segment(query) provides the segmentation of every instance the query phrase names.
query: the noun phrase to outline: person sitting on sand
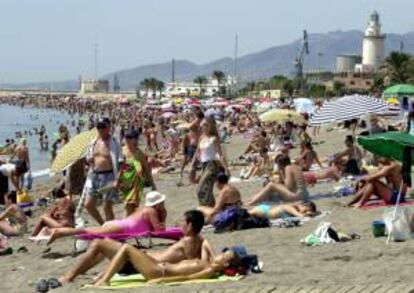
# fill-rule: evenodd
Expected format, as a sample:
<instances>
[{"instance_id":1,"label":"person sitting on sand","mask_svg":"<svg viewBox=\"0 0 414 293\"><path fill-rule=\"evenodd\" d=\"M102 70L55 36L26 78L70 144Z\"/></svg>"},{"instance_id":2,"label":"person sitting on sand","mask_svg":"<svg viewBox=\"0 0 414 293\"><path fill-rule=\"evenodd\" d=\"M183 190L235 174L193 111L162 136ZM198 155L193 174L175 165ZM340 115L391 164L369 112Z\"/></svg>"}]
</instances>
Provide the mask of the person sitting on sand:
<instances>
[{"instance_id":1,"label":"person sitting on sand","mask_svg":"<svg viewBox=\"0 0 414 293\"><path fill-rule=\"evenodd\" d=\"M260 151L260 150L264 148L268 149L270 144L270 140L267 138L267 134L265 130L262 130L259 135L252 140L244 152L242 156L243 156L249 153L256 153Z\"/></svg>"},{"instance_id":2,"label":"person sitting on sand","mask_svg":"<svg viewBox=\"0 0 414 293\"><path fill-rule=\"evenodd\" d=\"M255 158L252 163L249 170L248 170L247 174L243 174L240 179L246 179L246 180L253 176L253 177L258 176L269 175L270 172L272 168L271 167L270 159L268 153L268 148L264 148L259 151L259 158Z\"/></svg>"},{"instance_id":3,"label":"person sitting on sand","mask_svg":"<svg viewBox=\"0 0 414 293\"><path fill-rule=\"evenodd\" d=\"M206 218L206 222L209 223L213 220L215 215L231 207L240 207L242 202L241 201L241 197L240 193L237 188L228 183L229 177L223 172L217 173L216 181L217 187L220 192L214 206L215 207L201 206L197 209L204 213Z\"/></svg>"},{"instance_id":4,"label":"person sitting on sand","mask_svg":"<svg viewBox=\"0 0 414 293\"><path fill-rule=\"evenodd\" d=\"M58 228L52 229L51 237L48 244L52 243L57 239L68 236L77 235L86 233L91 234L131 233L136 233L150 231L160 231L165 230L165 222L167 214L164 205L164 203L166 196L156 191L152 191L147 194L145 200L145 207L137 209L135 212L126 218L121 220L113 220L105 222L103 226L90 228Z\"/></svg>"},{"instance_id":5,"label":"person sitting on sand","mask_svg":"<svg viewBox=\"0 0 414 293\"><path fill-rule=\"evenodd\" d=\"M396 203L399 192L401 192L401 200L403 203L407 188L406 184L404 184L402 179L403 177L401 165L387 158L381 157L378 160L382 166L379 171L373 174L365 176L359 180L361 186L353 198L345 205L348 206L361 207L374 195L384 200L388 204L394 204ZM386 180L387 184L385 184L379 180L383 178Z\"/></svg>"},{"instance_id":6,"label":"person sitting on sand","mask_svg":"<svg viewBox=\"0 0 414 293\"><path fill-rule=\"evenodd\" d=\"M216 276L221 273L232 264L239 261L241 257L238 255L236 250L230 249L218 255L210 260L202 260L198 259L184 260L178 263L160 262L153 258L143 251L128 244L123 244L104 273L104 275L95 282L94 286L101 286L109 283L114 274L116 274L122 266L129 261L144 277L150 283L155 283L178 282L197 279L207 279Z\"/></svg>"},{"instance_id":7,"label":"person sitting on sand","mask_svg":"<svg viewBox=\"0 0 414 293\"><path fill-rule=\"evenodd\" d=\"M17 204L17 195L15 191L11 191L5 195L5 204L6 210L0 214L0 234L4 234L6 236L21 236L27 232L27 219L23 211Z\"/></svg>"},{"instance_id":8,"label":"person sitting on sand","mask_svg":"<svg viewBox=\"0 0 414 293\"><path fill-rule=\"evenodd\" d=\"M345 175L361 175L361 170L363 154L362 150L357 146L355 144L355 140L353 136L347 135L345 141L346 149L334 155L334 160L337 161L347 157L347 161L343 173Z\"/></svg>"},{"instance_id":9,"label":"person sitting on sand","mask_svg":"<svg viewBox=\"0 0 414 293\"><path fill-rule=\"evenodd\" d=\"M268 219L273 219L293 217L314 217L317 213L317 209L315 203L311 201L305 203L299 204L287 204L271 206L272 205L262 204L249 210L249 214L256 217Z\"/></svg>"},{"instance_id":10,"label":"person sitting on sand","mask_svg":"<svg viewBox=\"0 0 414 293\"><path fill-rule=\"evenodd\" d=\"M272 197L272 195L284 201L296 201L300 200L307 201L309 195L304 178L303 173L300 167L296 165L291 163L289 157L283 155L279 155L276 159L278 167L279 173L279 183L272 182L268 183L259 193L255 194L252 198L247 201L247 205L254 205L260 202L266 201L268 199Z\"/></svg>"},{"instance_id":11,"label":"person sitting on sand","mask_svg":"<svg viewBox=\"0 0 414 293\"><path fill-rule=\"evenodd\" d=\"M188 260L197 259L205 261L211 260L216 255L213 248L209 241L200 235L201 230L204 224L204 215L199 211L195 210L191 210L184 213L182 226L184 237L164 250L152 251L147 252L148 255L161 263L165 262L172 263L177 263L184 260ZM106 258L112 260L118 251L122 247L122 243L109 239L97 239L93 240L84 256L74 269L63 275L59 280L62 283L73 282L78 275L83 274L102 261ZM121 269L123 270L135 271L130 262Z\"/></svg>"},{"instance_id":12,"label":"person sitting on sand","mask_svg":"<svg viewBox=\"0 0 414 293\"><path fill-rule=\"evenodd\" d=\"M303 151L300 156L295 160L295 164L301 166L303 171L309 171L313 163L316 162L319 166L321 168L323 167L320 161L316 152L313 148L311 142L307 142L303 144Z\"/></svg>"},{"instance_id":13,"label":"person sitting on sand","mask_svg":"<svg viewBox=\"0 0 414 293\"><path fill-rule=\"evenodd\" d=\"M51 192L53 197L59 199L58 201L52 208L48 213L42 215L39 220L32 233L32 237L36 237L44 228L55 228L74 227L75 220L74 218L75 208L74 204L70 195L66 195L62 189L55 189Z\"/></svg>"}]
</instances>

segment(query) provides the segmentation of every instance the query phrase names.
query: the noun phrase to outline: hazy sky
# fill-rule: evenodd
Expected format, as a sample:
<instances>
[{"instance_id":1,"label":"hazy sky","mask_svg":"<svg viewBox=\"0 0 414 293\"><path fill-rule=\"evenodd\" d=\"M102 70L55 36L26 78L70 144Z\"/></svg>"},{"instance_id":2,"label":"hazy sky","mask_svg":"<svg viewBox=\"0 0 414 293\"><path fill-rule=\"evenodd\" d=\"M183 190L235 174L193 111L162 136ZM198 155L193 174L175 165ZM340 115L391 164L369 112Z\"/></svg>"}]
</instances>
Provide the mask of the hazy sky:
<instances>
[{"instance_id":1,"label":"hazy sky","mask_svg":"<svg viewBox=\"0 0 414 293\"><path fill-rule=\"evenodd\" d=\"M156 62L164 62L172 58L189 60L198 63L203 63L219 58L233 55L235 33L239 34L239 55L251 53L277 45L282 45L300 37L301 31L305 28L311 33L325 32L338 30L365 29L368 15L374 9L380 11L384 32L403 33L414 30L412 14L414 7L414 0L237 0L39 0L0 0L0 82L20 82L75 79L81 74L86 77L92 77L94 72L93 59L93 44L98 42L98 71L99 75L118 70Z\"/></svg>"}]
</instances>

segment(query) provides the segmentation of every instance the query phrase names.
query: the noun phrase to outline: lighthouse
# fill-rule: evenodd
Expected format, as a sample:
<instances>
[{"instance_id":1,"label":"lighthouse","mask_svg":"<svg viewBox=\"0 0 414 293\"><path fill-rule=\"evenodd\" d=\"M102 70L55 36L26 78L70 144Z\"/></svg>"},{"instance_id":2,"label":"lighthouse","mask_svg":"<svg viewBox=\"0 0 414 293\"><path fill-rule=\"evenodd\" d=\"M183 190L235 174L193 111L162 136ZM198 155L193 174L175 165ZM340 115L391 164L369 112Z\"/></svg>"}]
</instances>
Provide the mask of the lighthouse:
<instances>
[{"instance_id":1,"label":"lighthouse","mask_svg":"<svg viewBox=\"0 0 414 293\"><path fill-rule=\"evenodd\" d=\"M362 71L368 72L376 71L384 60L384 43L386 35L381 33L381 26L378 12L374 11L371 15L368 24L368 28L366 29L363 41L362 67Z\"/></svg>"}]
</instances>

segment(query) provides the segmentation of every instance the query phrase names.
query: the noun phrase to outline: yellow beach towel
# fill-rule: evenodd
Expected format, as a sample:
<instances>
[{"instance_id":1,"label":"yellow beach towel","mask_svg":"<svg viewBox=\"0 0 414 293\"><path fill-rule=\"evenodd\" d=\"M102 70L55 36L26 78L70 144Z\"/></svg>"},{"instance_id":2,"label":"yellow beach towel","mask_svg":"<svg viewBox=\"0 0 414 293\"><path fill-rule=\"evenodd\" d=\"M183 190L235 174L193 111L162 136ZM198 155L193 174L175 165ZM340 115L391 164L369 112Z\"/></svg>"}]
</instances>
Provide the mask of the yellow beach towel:
<instances>
[{"instance_id":1,"label":"yellow beach towel","mask_svg":"<svg viewBox=\"0 0 414 293\"><path fill-rule=\"evenodd\" d=\"M117 274L111 280L111 284L108 286L101 286L98 288L109 290L134 288L138 287L159 286L175 286L185 284L195 284L219 282L230 281L236 281L240 280L245 276L237 276L229 277L231 276L222 275L218 277L209 279L201 279L193 280L178 282L165 283L159 284L153 285L155 284L149 284L141 274L137 274L126 276L121 276ZM87 285L82 288L83 289L91 288L91 285Z\"/></svg>"}]
</instances>

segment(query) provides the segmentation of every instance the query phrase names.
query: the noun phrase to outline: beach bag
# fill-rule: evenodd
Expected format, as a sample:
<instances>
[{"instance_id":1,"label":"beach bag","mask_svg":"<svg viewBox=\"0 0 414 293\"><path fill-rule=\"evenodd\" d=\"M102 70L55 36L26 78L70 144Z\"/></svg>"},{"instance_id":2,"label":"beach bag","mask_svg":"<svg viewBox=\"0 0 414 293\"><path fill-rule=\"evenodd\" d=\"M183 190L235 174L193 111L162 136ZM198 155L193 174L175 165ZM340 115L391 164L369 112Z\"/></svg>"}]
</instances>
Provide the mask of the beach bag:
<instances>
[{"instance_id":1,"label":"beach bag","mask_svg":"<svg viewBox=\"0 0 414 293\"><path fill-rule=\"evenodd\" d=\"M231 231L235 229L236 227L237 221L239 217L239 208L235 207L231 207L217 214L214 219L213 223L212 223L215 229L215 233L219 233L227 231Z\"/></svg>"},{"instance_id":2,"label":"beach bag","mask_svg":"<svg viewBox=\"0 0 414 293\"><path fill-rule=\"evenodd\" d=\"M241 209L239 213L239 216L236 229L238 230L242 230L256 228L266 228L271 226L269 219L265 219L258 217L250 215L246 209Z\"/></svg>"},{"instance_id":3,"label":"beach bag","mask_svg":"<svg viewBox=\"0 0 414 293\"><path fill-rule=\"evenodd\" d=\"M318 225L317 229L306 237L302 239L301 240L302 243L308 246L314 246L333 243L339 241L339 239L338 235L335 230L334 231L331 227L331 223L327 222L322 222Z\"/></svg>"},{"instance_id":4,"label":"beach bag","mask_svg":"<svg viewBox=\"0 0 414 293\"><path fill-rule=\"evenodd\" d=\"M392 239L394 241L403 241L411 237L410 220L411 219L409 210L403 207L398 207L396 208L388 209L384 211L384 220L386 227L388 235L388 240Z\"/></svg>"}]
</instances>

